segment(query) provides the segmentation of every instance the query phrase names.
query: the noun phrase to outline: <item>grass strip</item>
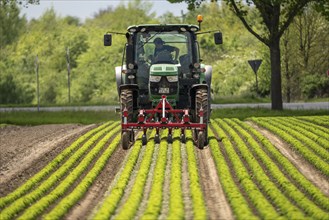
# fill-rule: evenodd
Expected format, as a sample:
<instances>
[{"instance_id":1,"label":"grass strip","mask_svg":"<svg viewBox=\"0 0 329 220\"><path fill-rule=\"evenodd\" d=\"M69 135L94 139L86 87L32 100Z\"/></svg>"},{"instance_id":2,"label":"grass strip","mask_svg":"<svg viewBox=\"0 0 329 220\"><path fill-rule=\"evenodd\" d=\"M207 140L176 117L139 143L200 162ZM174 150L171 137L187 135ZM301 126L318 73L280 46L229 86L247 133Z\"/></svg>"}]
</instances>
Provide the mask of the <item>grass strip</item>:
<instances>
[{"instance_id":1,"label":"grass strip","mask_svg":"<svg viewBox=\"0 0 329 220\"><path fill-rule=\"evenodd\" d=\"M121 136L117 135L101 156L96 162L94 166L84 178L70 194L64 198L47 214L42 218L48 220L61 219L69 210L71 208L83 197L89 188L94 182L97 177L101 172L106 165L109 159L119 144L121 140Z\"/></svg>"},{"instance_id":2,"label":"grass strip","mask_svg":"<svg viewBox=\"0 0 329 220\"><path fill-rule=\"evenodd\" d=\"M11 193L4 197L0 198L0 208L4 208L7 205L25 194L31 189L38 184L41 180L55 169L74 151L85 141L93 135L108 126L114 122L108 122L88 132L80 137L64 150L49 163L40 171Z\"/></svg>"},{"instance_id":3,"label":"grass strip","mask_svg":"<svg viewBox=\"0 0 329 220\"><path fill-rule=\"evenodd\" d=\"M219 179L223 187L224 192L232 208L235 217L242 220L247 219L259 219L253 212L249 206L248 203L242 194L238 186L236 185L231 173L231 168L227 163L224 155L221 150L217 140L211 128L208 130L209 138L209 145L213 158L215 162ZM218 124L211 120L211 125L221 139L223 144L223 148L231 144L229 139L223 131L218 125Z\"/></svg>"},{"instance_id":4,"label":"grass strip","mask_svg":"<svg viewBox=\"0 0 329 220\"><path fill-rule=\"evenodd\" d=\"M103 129L97 133L86 142L57 170L46 180L32 192L23 196L16 200L9 206L3 210L0 214L2 220L7 219L11 219L21 211L35 202L44 196L58 181L61 178L74 166L75 162L79 160L82 155L103 135L111 130L119 123L115 123Z\"/></svg>"}]
</instances>

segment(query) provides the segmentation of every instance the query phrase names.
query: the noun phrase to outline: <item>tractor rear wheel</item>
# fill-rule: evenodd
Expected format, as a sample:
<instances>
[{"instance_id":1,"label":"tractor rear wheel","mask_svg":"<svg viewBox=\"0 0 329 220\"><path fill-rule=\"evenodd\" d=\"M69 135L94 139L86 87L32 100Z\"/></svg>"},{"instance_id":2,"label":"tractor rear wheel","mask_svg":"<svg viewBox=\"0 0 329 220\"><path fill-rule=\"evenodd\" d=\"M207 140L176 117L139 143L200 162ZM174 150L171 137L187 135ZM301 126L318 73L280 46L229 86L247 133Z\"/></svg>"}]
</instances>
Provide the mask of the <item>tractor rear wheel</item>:
<instances>
[{"instance_id":1,"label":"tractor rear wheel","mask_svg":"<svg viewBox=\"0 0 329 220\"><path fill-rule=\"evenodd\" d=\"M132 122L133 118L133 91L128 89L122 89L120 95L121 111L122 115L125 108L126 108L128 113L127 119L126 123ZM133 131L126 131L122 132L121 140L122 144L122 148L126 150L127 148L128 150L130 146L132 141L133 141ZM122 116L122 123L124 123L124 119Z\"/></svg>"},{"instance_id":2,"label":"tractor rear wheel","mask_svg":"<svg viewBox=\"0 0 329 220\"><path fill-rule=\"evenodd\" d=\"M199 133L197 134L196 135L198 148L203 149L206 144L207 146L208 142L208 130L209 110L209 106L208 93L207 89L201 88L200 88L196 90L195 105L195 111L196 117L195 115L196 121L196 122L200 122L200 119L199 114L201 107L203 110L203 124L206 124L206 127L204 131L195 131ZM202 138L201 139L201 140L198 139Z\"/></svg>"}]
</instances>

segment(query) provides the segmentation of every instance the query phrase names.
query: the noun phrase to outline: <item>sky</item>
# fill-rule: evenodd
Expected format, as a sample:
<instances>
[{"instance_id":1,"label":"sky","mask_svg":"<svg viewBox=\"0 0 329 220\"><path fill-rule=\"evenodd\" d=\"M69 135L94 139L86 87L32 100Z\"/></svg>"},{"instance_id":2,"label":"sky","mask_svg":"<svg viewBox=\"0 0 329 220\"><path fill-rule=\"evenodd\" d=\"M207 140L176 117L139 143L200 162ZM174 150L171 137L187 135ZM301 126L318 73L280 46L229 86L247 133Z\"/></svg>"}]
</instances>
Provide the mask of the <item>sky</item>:
<instances>
[{"instance_id":1,"label":"sky","mask_svg":"<svg viewBox=\"0 0 329 220\"><path fill-rule=\"evenodd\" d=\"M113 9L121 3L127 4L130 0L40 0L40 5L30 5L26 8L22 8L21 13L26 15L26 18L29 20L33 18L38 18L49 8L53 7L57 14L61 16L66 16L68 15L80 18L81 21L84 22L86 18L90 18L101 9L105 9L112 5ZM166 0L142 0L146 2L150 2L153 4L152 11L156 13L157 17L169 11L177 16L181 15L181 10L185 13L187 12L187 3L176 3L174 4L170 3Z\"/></svg>"}]
</instances>

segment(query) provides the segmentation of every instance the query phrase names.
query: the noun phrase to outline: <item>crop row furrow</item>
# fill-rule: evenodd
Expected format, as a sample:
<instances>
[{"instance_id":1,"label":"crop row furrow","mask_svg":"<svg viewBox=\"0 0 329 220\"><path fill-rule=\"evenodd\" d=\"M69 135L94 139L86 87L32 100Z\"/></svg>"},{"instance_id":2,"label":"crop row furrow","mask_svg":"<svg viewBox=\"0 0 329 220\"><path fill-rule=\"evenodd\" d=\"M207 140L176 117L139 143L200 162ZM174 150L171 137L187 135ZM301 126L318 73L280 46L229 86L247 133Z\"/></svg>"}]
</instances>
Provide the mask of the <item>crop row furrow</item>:
<instances>
[{"instance_id":1,"label":"crop row furrow","mask_svg":"<svg viewBox=\"0 0 329 220\"><path fill-rule=\"evenodd\" d=\"M316 155L309 149L305 147L305 144L300 141L296 139L280 128L280 125L275 126L268 123L261 119L255 118L254 117L250 119L250 120L263 127L271 131L280 137L288 143L296 150L311 164L321 172L328 177L329 177L329 164L324 161Z\"/></svg>"},{"instance_id":2,"label":"crop row furrow","mask_svg":"<svg viewBox=\"0 0 329 220\"><path fill-rule=\"evenodd\" d=\"M159 151L157 159L156 166L154 171L152 184L151 186L151 190L148 201L147 206L141 218L141 219L145 220L150 219L156 219L159 217L162 205L163 197L163 189L165 178L165 173L167 162L167 155L168 143L166 139L168 135L168 129L167 129L162 132L161 137L161 141L159 147Z\"/></svg>"},{"instance_id":3,"label":"crop row furrow","mask_svg":"<svg viewBox=\"0 0 329 220\"><path fill-rule=\"evenodd\" d=\"M224 191L232 208L233 212L237 219L258 219L256 215L253 212L246 199L242 194L239 188L236 184L231 173L231 168L228 164L222 151L220 147L212 130L209 128L209 146L211 150L216 166L220 182L221 182ZM223 145L223 149L232 144L222 129L212 120L211 126L221 139Z\"/></svg>"},{"instance_id":4,"label":"crop row furrow","mask_svg":"<svg viewBox=\"0 0 329 220\"><path fill-rule=\"evenodd\" d=\"M14 201L0 213L2 219L10 219L29 206L30 206L46 195L52 187L53 188L57 183L59 179L60 179L72 168L76 161L78 161L85 152L100 138L106 133L113 129L113 128L117 127L117 123L113 123L112 125L104 128L97 133L86 142L57 170L53 173L52 173L50 177L39 185L36 189L29 193L21 197Z\"/></svg>"},{"instance_id":5,"label":"crop row furrow","mask_svg":"<svg viewBox=\"0 0 329 220\"><path fill-rule=\"evenodd\" d=\"M58 155L40 171L11 193L4 197L0 198L0 208L3 208L10 203L29 192L31 189L41 182L43 178L44 178L56 169L62 162L84 142L93 135L97 132L98 132L105 128L111 124L113 124L113 122L108 122L88 132L80 137Z\"/></svg>"},{"instance_id":6,"label":"crop row furrow","mask_svg":"<svg viewBox=\"0 0 329 220\"><path fill-rule=\"evenodd\" d=\"M117 135L110 144L101 156L96 162L94 166L71 193L60 201L56 206L56 207L51 210L48 214L43 217L45 219L53 220L62 218L68 211L71 208L83 197L89 188L94 182L97 177L106 165L107 162L119 144L121 139L120 135Z\"/></svg>"},{"instance_id":7,"label":"crop row furrow","mask_svg":"<svg viewBox=\"0 0 329 220\"><path fill-rule=\"evenodd\" d=\"M58 186L47 195L34 204L24 211L24 213L18 218L22 220L27 219L34 219L43 212L59 198L61 198L67 191L83 173L88 167L104 147L108 140L117 133L118 133L121 127L117 127L104 136L96 145L81 161L70 173L67 177L60 182Z\"/></svg>"},{"instance_id":8,"label":"crop row furrow","mask_svg":"<svg viewBox=\"0 0 329 220\"><path fill-rule=\"evenodd\" d=\"M271 158L274 162L274 163L278 164L282 167L284 167L283 172L291 178L297 185L297 187L302 189L302 191L308 194L308 197L325 210L329 211L329 202L328 198L303 175L299 171L286 157L282 155L278 149L265 137L262 134L252 127L242 122L237 119L234 119L234 122L240 125L244 129L254 136L257 142L261 143L266 150L268 154L268 158ZM258 152L259 156L262 160L268 160L261 150L262 146L254 149L255 152ZM276 172L273 174L280 174L280 172Z\"/></svg>"},{"instance_id":9,"label":"crop row furrow","mask_svg":"<svg viewBox=\"0 0 329 220\"><path fill-rule=\"evenodd\" d=\"M119 203L121 199L124 194L126 187L129 181L134 168L139 157L140 152L142 148L142 142L141 138L138 138L135 142L131 149L126 161L125 160L124 166L122 170L119 174L118 179L114 186L111 188L109 193L102 202L99 208L93 217L93 219L108 219L112 216L113 216Z\"/></svg>"},{"instance_id":10,"label":"crop row furrow","mask_svg":"<svg viewBox=\"0 0 329 220\"><path fill-rule=\"evenodd\" d=\"M286 118L282 118L272 117L270 118L266 118L265 121L270 121L276 123L274 124L279 124L283 127L285 127L284 131L285 130L296 138L308 145L313 146L312 150L329 162L329 150L328 152L329 147L328 140L325 140L325 138L317 135L312 132L308 131L303 128L298 124L293 123L293 122Z\"/></svg>"},{"instance_id":11,"label":"crop row furrow","mask_svg":"<svg viewBox=\"0 0 329 220\"><path fill-rule=\"evenodd\" d=\"M304 215L285 198L280 191L264 172L262 168L254 158L246 145L236 132L223 120L216 120L216 121L228 136L231 140L231 144L225 147L237 173L242 186L245 190L252 203L253 203L261 218L270 219L276 219L285 214L288 217L304 218ZM278 207L279 213L276 210ZM244 160L245 164L241 161ZM249 172L247 167L249 167Z\"/></svg>"},{"instance_id":12,"label":"crop row furrow","mask_svg":"<svg viewBox=\"0 0 329 220\"><path fill-rule=\"evenodd\" d=\"M236 143L239 142L241 143L237 146L241 152L243 157L247 159L250 166L252 168L258 182L263 188L265 192L282 212L290 219L298 216L299 210L293 207L289 202L284 196L284 195L290 200L294 201L294 204L310 216L314 218L320 219L324 218L328 214L316 205L301 192L296 186L292 184L289 180L271 160L262 149L252 136L241 127L237 123L232 120L225 119L225 122L227 122L229 127L233 127L246 141L248 143L248 147L242 143L242 140L236 135L232 135L232 136ZM273 178L272 182L265 173L260 166L254 159L254 157L260 159L265 167L266 167L266 172L268 172ZM279 185L283 192L277 189L276 185ZM256 154L252 154L249 149L250 147ZM298 217L303 217L300 213Z\"/></svg>"}]
</instances>

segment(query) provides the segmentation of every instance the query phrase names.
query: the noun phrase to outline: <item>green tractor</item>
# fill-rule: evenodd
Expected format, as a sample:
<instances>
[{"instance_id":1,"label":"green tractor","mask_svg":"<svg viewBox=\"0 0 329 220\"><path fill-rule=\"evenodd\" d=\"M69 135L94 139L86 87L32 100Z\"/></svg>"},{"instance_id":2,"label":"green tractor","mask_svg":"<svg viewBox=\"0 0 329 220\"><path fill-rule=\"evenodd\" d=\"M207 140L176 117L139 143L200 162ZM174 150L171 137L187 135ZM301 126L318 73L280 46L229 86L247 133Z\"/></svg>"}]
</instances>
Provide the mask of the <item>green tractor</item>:
<instances>
[{"instance_id":1,"label":"green tractor","mask_svg":"<svg viewBox=\"0 0 329 220\"><path fill-rule=\"evenodd\" d=\"M194 140L197 146L201 148L208 144L208 123L210 116L210 92L212 72L212 67L201 63L198 40L196 35L201 34L199 20L199 26L195 25L181 24L145 24L130 26L125 34L127 41L124 52L122 65L115 68L117 88L120 99L120 103L122 116L122 147L127 150L135 140L135 130L143 130L142 140L143 144L147 143L146 131L150 128L156 130L155 142L160 143L159 130L165 128L169 128L168 142L172 142L172 129L177 128L182 129L181 138L184 143L185 139L185 129L193 129L194 133ZM112 42L112 33L108 33L104 35L104 46L111 46ZM222 44L222 34L219 32L214 32L214 38L215 44Z\"/></svg>"}]
</instances>

